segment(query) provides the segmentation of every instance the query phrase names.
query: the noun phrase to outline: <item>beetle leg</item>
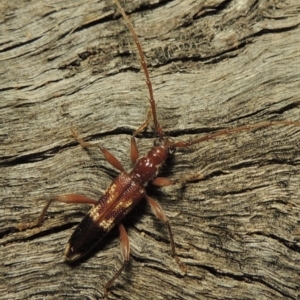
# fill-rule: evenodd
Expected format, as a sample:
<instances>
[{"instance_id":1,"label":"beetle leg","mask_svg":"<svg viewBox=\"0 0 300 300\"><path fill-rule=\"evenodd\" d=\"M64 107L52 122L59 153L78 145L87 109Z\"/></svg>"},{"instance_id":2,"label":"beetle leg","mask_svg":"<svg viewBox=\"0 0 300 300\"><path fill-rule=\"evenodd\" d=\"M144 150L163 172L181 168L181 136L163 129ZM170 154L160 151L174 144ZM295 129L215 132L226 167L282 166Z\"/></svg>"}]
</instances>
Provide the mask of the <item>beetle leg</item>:
<instances>
[{"instance_id":1,"label":"beetle leg","mask_svg":"<svg viewBox=\"0 0 300 300\"><path fill-rule=\"evenodd\" d=\"M123 262L122 266L120 268L108 282L106 283L105 288L104 295L104 299L107 299L109 290L115 281L120 275L125 268L129 261L130 253L130 245L128 236L124 227L123 224L119 224L118 226L120 237L120 243L121 251Z\"/></svg>"},{"instance_id":2,"label":"beetle leg","mask_svg":"<svg viewBox=\"0 0 300 300\"><path fill-rule=\"evenodd\" d=\"M99 147L102 152L104 155L106 160L114 167L120 171L123 172L126 170L124 168L118 159L105 148L100 145Z\"/></svg>"},{"instance_id":3,"label":"beetle leg","mask_svg":"<svg viewBox=\"0 0 300 300\"><path fill-rule=\"evenodd\" d=\"M151 105L147 110L146 118L143 124L133 133L133 137L137 136L137 135L145 130L148 126L150 122L151 117L152 119L152 114Z\"/></svg>"},{"instance_id":4,"label":"beetle leg","mask_svg":"<svg viewBox=\"0 0 300 300\"><path fill-rule=\"evenodd\" d=\"M83 148L94 147L99 147L99 148L102 152L104 154L105 158L111 165L117 169L122 172L125 171L124 168L118 159L112 154L104 147L99 144L95 144L87 142L84 141L79 135L77 131L73 128L71 128L72 135L75 140L80 143L80 144Z\"/></svg>"},{"instance_id":5,"label":"beetle leg","mask_svg":"<svg viewBox=\"0 0 300 300\"><path fill-rule=\"evenodd\" d=\"M139 151L137 146L136 141L134 137L132 137L131 140L131 147L130 154L132 163L135 164L139 156Z\"/></svg>"},{"instance_id":6,"label":"beetle leg","mask_svg":"<svg viewBox=\"0 0 300 300\"><path fill-rule=\"evenodd\" d=\"M163 187L161 186L167 186L172 185L176 183L176 181L171 180L165 177L158 177L154 178L151 182L153 184L157 186Z\"/></svg>"},{"instance_id":7,"label":"beetle leg","mask_svg":"<svg viewBox=\"0 0 300 300\"><path fill-rule=\"evenodd\" d=\"M152 211L158 219L162 221L167 226L170 238L170 240L172 255L182 271L185 273L187 272L187 268L185 264L182 262L180 260L176 253L175 246L175 244L172 231L171 228L170 223L168 219L164 213L160 205L154 200L150 197L146 195L146 198L149 203L151 207Z\"/></svg>"},{"instance_id":8,"label":"beetle leg","mask_svg":"<svg viewBox=\"0 0 300 300\"><path fill-rule=\"evenodd\" d=\"M160 187L172 185L179 183L179 184L184 185L190 182L194 182L199 181L204 179L206 177L202 174L192 174L194 175L189 175L183 176L177 179L173 180L163 177L157 177L152 180L151 183L157 186L161 186Z\"/></svg>"},{"instance_id":9,"label":"beetle leg","mask_svg":"<svg viewBox=\"0 0 300 300\"><path fill-rule=\"evenodd\" d=\"M196 174L183 176L176 180L176 183L181 183L179 184L184 185L190 182L196 182L204 180L206 176L203 174L200 173Z\"/></svg>"},{"instance_id":10,"label":"beetle leg","mask_svg":"<svg viewBox=\"0 0 300 300\"><path fill-rule=\"evenodd\" d=\"M98 201L78 194L64 194L66 195L61 195L54 198L51 198L43 209L40 215L36 221L28 223L22 223L17 225L16 227L20 230L24 230L29 228L33 228L41 225L43 221L45 215L48 209L53 201L62 202L68 204L90 204L95 205L99 202Z\"/></svg>"}]
</instances>

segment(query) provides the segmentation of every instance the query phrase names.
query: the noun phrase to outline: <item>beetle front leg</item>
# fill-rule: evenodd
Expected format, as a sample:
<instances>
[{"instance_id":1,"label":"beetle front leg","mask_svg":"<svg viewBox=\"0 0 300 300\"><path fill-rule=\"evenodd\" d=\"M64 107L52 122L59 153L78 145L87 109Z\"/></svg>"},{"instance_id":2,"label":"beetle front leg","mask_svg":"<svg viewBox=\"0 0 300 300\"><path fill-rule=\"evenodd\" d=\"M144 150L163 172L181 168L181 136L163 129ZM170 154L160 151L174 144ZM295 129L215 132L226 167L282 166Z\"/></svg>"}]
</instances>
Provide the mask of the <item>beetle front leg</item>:
<instances>
[{"instance_id":1,"label":"beetle front leg","mask_svg":"<svg viewBox=\"0 0 300 300\"><path fill-rule=\"evenodd\" d=\"M152 113L151 104L150 107L148 107L146 115L146 118L142 125L133 133L133 137L137 136L140 133L146 130L149 124L151 119L152 119Z\"/></svg>"},{"instance_id":2,"label":"beetle front leg","mask_svg":"<svg viewBox=\"0 0 300 300\"><path fill-rule=\"evenodd\" d=\"M170 238L171 249L172 255L182 271L185 273L187 272L187 268L185 264L180 260L176 253L175 246L175 244L172 231L169 220L168 219L164 213L160 205L154 200L150 197L146 195L146 198L151 207L152 211L158 219L159 219L167 226Z\"/></svg>"},{"instance_id":3,"label":"beetle front leg","mask_svg":"<svg viewBox=\"0 0 300 300\"><path fill-rule=\"evenodd\" d=\"M75 140L84 148L94 147L98 147L100 149L104 156L107 162L108 162L115 168L122 172L125 171L124 168L118 159L104 147L99 144L95 144L87 142L84 141L79 135L77 131L73 128L71 128L72 135Z\"/></svg>"},{"instance_id":4,"label":"beetle front leg","mask_svg":"<svg viewBox=\"0 0 300 300\"><path fill-rule=\"evenodd\" d=\"M48 209L52 203L53 201L62 202L68 204L89 204L96 205L98 201L78 194L64 194L66 195L61 195L54 198L50 199L46 205L43 209L40 215L36 221L28 223L22 223L17 225L16 228L20 230L21 231L27 229L36 227L41 225L43 221L45 215Z\"/></svg>"},{"instance_id":5,"label":"beetle front leg","mask_svg":"<svg viewBox=\"0 0 300 300\"><path fill-rule=\"evenodd\" d=\"M123 263L121 267L120 268L110 280L106 283L104 293L104 299L107 299L109 290L115 281L120 275L125 268L129 261L130 253L130 248L129 239L123 224L119 224L118 226L120 237L120 242L121 252L123 260Z\"/></svg>"}]
</instances>

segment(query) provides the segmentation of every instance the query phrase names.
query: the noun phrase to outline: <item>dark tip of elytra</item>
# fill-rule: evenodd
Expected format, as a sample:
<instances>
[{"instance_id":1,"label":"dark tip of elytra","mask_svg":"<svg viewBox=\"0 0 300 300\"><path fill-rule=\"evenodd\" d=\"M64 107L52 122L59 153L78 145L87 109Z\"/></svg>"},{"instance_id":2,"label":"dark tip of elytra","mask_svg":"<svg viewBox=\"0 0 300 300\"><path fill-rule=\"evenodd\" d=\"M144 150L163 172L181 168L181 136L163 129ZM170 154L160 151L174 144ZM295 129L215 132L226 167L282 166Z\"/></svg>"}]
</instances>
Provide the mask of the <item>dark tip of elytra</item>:
<instances>
[{"instance_id":1,"label":"dark tip of elytra","mask_svg":"<svg viewBox=\"0 0 300 300\"><path fill-rule=\"evenodd\" d=\"M73 253L73 251L70 245L70 243L68 243L64 252L64 257L65 261L72 263L72 262L76 261L83 256L81 255L83 254L77 253Z\"/></svg>"}]
</instances>

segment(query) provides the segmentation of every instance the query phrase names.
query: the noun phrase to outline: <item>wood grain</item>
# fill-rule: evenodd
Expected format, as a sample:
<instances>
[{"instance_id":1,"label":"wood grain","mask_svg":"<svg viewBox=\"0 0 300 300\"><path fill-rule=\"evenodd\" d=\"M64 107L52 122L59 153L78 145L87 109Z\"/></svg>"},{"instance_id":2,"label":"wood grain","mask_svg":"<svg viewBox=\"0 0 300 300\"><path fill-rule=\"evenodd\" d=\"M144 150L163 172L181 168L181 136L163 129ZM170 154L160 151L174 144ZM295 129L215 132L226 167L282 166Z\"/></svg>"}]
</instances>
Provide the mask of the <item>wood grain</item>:
<instances>
[{"instance_id":1,"label":"wood grain","mask_svg":"<svg viewBox=\"0 0 300 300\"><path fill-rule=\"evenodd\" d=\"M0 229L0 299L101 299L104 285L120 266L120 253L116 230L88 257L73 267L65 263L62 254L71 232L87 211L88 207L53 204L42 227L21 232L15 229L16 224L34 220L50 197L65 193L79 193L98 199L116 173L96 149L85 151L70 136L70 127L74 125L86 140L101 143L121 160L126 169L130 170L129 147L131 133L144 121L147 107L147 90L132 40L112 1L0 1L0 46ZM184 276L170 255L167 230L152 214L146 203L141 203L125 221L131 244L131 265L117 281L109 299L299 299L300 295L300 151L300 128L295 126L275 126L270 128L226 136L178 151L162 173L169 178L178 178L191 174L204 174L202 180L160 189L149 188L149 193L160 202L172 224L179 256L188 266L188 274ZM140 38L149 66L160 120L167 134L177 140L187 140L221 129L270 120L300 120L300 55L299 1L267 1L177 0L173 1L139 0L122 2ZM138 140L141 154L152 146L154 136L150 127Z\"/></svg>"}]
</instances>

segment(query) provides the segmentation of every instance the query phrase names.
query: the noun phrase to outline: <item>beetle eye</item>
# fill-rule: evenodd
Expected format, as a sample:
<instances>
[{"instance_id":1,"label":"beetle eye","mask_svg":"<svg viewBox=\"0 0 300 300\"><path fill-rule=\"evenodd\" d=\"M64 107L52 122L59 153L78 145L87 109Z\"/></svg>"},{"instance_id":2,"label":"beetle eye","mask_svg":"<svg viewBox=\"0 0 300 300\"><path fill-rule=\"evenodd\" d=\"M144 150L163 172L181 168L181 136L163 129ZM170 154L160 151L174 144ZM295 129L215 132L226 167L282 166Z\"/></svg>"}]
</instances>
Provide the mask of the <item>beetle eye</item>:
<instances>
[{"instance_id":1,"label":"beetle eye","mask_svg":"<svg viewBox=\"0 0 300 300\"><path fill-rule=\"evenodd\" d=\"M172 155L175 153L176 148L171 146L168 148L168 152L171 156Z\"/></svg>"}]
</instances>

